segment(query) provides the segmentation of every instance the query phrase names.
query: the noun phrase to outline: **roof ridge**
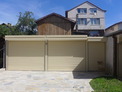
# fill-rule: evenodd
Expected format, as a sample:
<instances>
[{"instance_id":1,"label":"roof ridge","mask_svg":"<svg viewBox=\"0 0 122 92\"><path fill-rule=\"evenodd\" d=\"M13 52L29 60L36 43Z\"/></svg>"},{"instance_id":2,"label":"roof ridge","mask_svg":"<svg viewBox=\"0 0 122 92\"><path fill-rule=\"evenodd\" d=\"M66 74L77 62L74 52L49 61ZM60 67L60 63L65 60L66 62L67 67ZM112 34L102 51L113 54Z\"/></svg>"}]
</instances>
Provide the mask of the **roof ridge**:
<instances>
[{"instance_id":1,"label":"roof ridge","mask_svg":"<svg viewBox=\"0 0 122 92\"><path fill-rule=\"evenodd\" d=\"M41 18L40 18L35 21L36 23L41 20L53 15L64 18L64 19L74 23L76 22L72 20L61 15L54 12L52 13L47 15Z\"/></svg>"},{"instance_id":2,"label":"roof ridge","mask_svg":"<svg viewBox=\"0 0 122 92\"><path fill-rule=\"evenodd\" d=\"M66 11L66 12L70 11L79 6L85 3L88 3L92 5L105 12L107 11L105 10L104 10L101 8L92 3L88 1L86 1L78 5L73 8L71 8L71 9Z\"/></svg>"}]
</instances>

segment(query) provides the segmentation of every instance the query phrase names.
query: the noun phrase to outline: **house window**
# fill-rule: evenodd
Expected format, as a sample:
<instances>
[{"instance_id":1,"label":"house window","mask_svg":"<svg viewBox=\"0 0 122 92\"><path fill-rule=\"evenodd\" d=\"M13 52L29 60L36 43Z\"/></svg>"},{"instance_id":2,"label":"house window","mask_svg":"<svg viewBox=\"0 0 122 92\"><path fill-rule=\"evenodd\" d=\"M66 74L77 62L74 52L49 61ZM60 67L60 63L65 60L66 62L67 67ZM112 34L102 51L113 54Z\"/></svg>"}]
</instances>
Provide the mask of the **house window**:
<instances>
[{"instance_id":1,"label":"house window","mask_svg":"<svg viewBox=\"0 0 122 92\"><path fill-rule=\"evenodd\" d=\"M87 13L87 8L79 8L77 9L78 13L85 14Z\"/></svg>"},{"instance_id":2,"label":"house window","mask_svg":"<svg viewBox=\"0 0 122 92\"><path fill-rule=\"evenodd\" d=\"M91 18L90 21L91 21L91 25L100 25L100 18Z\"/></svg>"},{"instance_id":3,"label":"house window","mask_svg":"<svg viewBox=\"0 0 122 92\"><path fill-rule=\"evenodd\" d=\"M90 8L90 13L94 14L97 13L97 8Z\"/></svg>"},{"instance_id":4,"label":"house window","mask_svg":"<svg viewBox=\"0 0 122 92\"><path fill-rule=\"evenodd\" d=\"M100 36L99 31L89 31L89 36Z\"/></svg>"},{"instance_id":5,"label":"house window","mask_svg":"<svg viewBox=\"0 0 122 92\"><path fill-rule=\"evenodd\" d=\"M85 18L78 18L78 24L85 25L87 25L87 19Z\"/></svg>"}]
</instances>

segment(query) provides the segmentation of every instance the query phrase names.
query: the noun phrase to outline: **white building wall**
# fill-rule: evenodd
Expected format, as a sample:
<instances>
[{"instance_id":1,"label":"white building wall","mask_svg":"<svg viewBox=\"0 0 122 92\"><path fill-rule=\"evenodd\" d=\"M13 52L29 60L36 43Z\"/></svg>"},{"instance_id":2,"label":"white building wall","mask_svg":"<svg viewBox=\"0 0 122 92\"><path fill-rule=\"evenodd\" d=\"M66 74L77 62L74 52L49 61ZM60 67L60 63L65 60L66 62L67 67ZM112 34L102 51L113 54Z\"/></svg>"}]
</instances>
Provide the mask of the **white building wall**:
<instances>
[{"instance_id":1,"label":"white building wall","mask_svg":"<svg viewBox=\"0 0 122 92\"><path fill-rule=\"evenodd\" d=\"M69 11L68 12L68 18L72 19L72 20L76 21L76 15L78 14L77 11L78 8L87 8L87 14L79 14L78 17L81 18L87 18L88 23L86 24L88 25L81 25L77 26L80 27L77 29L87 29L85 30L90 29L100 29L98 30L106 28L105 27L105 12L100 10L100 9L97 8L97 13L98 14L94 15L90 13L90 8L96 8L96 7L88 3L85 3ZM90 20L90 18L100 18L100 25L91 25Z\"/></svg>"}]
</instances>

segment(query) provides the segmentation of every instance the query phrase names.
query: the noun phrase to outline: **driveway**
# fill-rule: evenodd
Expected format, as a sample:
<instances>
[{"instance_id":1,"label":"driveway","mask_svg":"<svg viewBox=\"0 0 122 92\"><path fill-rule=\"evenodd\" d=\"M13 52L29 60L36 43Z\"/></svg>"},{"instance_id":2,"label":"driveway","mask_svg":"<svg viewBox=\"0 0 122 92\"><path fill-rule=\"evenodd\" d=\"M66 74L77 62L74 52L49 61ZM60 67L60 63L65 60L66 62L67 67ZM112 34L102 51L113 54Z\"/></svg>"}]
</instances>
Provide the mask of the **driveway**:
<instances>
[{"instance_id":1,"label":"driveway","mask_svg":"<svg viewBox=\"0 0 122 92\"><path fill-rule=\"evenodd\" d=\"M1 69L0 72L0 92L90 92L94 90L90 87L89 82L90 82L92 78L102 75L102 73L84 73L76 72L78 73L66 72L50 72L32 71L6 71L3 69Z\"/></svg>"}]
</instances>

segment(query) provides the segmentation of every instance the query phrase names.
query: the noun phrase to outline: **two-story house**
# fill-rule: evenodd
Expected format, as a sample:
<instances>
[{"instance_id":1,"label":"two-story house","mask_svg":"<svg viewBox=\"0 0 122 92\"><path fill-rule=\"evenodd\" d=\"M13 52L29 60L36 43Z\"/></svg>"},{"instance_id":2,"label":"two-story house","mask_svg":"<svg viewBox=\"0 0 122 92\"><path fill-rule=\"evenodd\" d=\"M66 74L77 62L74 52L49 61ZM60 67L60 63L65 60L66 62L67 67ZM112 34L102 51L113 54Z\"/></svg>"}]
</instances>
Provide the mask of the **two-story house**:
<instances>
[{"instance_id":1,"label":"two-story house","mask_svg":"<svg viewBox=\"0 0 122 92\"><path fill-rule=\"evenodd\" d=\"M85 2L67 11L66 12L66 17L75 21L76 21L76 24L74 28L74 33L87 34L90 36L102 36L104 35L105 23L105 13L106 11L93 4L88 1Z\"/></svg>"}]
</instances>

